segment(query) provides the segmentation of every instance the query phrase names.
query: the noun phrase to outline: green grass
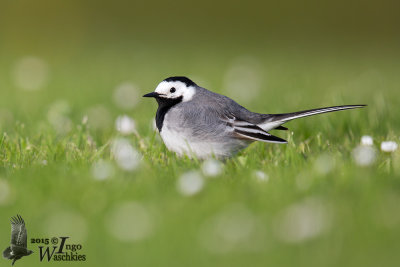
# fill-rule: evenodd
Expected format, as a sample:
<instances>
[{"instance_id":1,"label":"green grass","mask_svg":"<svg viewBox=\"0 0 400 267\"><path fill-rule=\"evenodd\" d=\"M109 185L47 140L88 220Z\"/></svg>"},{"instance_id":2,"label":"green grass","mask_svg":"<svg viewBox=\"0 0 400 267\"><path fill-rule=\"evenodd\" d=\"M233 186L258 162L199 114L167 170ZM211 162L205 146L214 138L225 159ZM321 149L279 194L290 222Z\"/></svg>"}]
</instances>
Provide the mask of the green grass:
<instances>
[{"instance_id":1,"label":"green grass","mask_svg":"<svg viewBox=\"0 0 400 267\"><path fill-rule=\"evenodd\" d=\"M50 65L49 81L41 91L28 92L18 89L13 82L11 71L19 57L8 57L0 64L0 102L2 106L0 119L0 190L1 215L0 219L1 247L7 247L9 236L9 217L21 213L27 224L29 237L51 237L55 235L69 235L72 243L82 243L88 266L380 266L396 266L400 260L400 151L385 153L379 150L380 141L391 140L399 142L399 65L395 59L364 60L337 58L292 58L284 53L266 52L257 48L249 55L260 64L261 90L257 96L243 103L252 111L278 113L325 106L345 104L369 104L367 108L317 116L288 123L289 132L273 132L290 141L287 145L255 143L223 164L222 174L215 178L204 178L204 189L192 196L182 195L177 189L178 177L189 171L201 171L202 161L180 158L168 151L151 127L151 119L155 116L156 104L147 99L140 99L136 107L128 111L119 109L112 101L114 87L125 81L131 81L138 85L141 94L152 91L160 80L170 75L188 75L204 81L206 88L234 97L223 89L223 76L240 51L231 48L227 50L218 48L213 52L194 52L189 49L176 50L166 53L166 47L148 48L138 46L118 49L115 53L99 50L73 54L68 57L44 55L43 59ZM115 118L125 113L136 120L138 133L124 136L141 155L140 166L132 172L119 169L111 152L112 140L121 136L114 128ZM375 163L366 167L357 166L351 153L359 144L362 135L373 135L377 156ZM93 178L92 168L100 159L110 163L115 172L108 179L100 181ZM51 109L70 120L70 130L59 133L48 119ZM87 125L81 119L100 105L106 110L103 127L94 128L90 115ZM40 266L37 246L28 244L36 253L19 261L19 265ZM120 240L110 228L123 227L122 231L133 235L133 241ZM261 170L270 178L261 182L254 174ZM2 259L2 266L8 263Z\"/></svg>"}]
</instances>

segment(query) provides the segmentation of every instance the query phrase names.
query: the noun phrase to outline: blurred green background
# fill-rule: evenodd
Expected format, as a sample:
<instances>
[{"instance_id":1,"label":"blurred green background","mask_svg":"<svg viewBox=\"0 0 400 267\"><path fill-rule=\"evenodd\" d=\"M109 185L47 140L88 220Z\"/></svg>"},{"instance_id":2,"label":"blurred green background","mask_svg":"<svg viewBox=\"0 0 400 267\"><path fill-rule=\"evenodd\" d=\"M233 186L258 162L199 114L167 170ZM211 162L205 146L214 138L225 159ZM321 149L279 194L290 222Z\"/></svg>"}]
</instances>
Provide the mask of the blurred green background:
<instances>
[{"instance_id":1,"label":"blurred green background","mask_svg":"<svg viewBox=\"0 0 400 267\"><path fill-rule=\"evenodd\" d=\"M45 1L1 0L0 5L0 245L5 248L9 238L9 218L19 212L26 220L29 237L71 236L71 243L81 243L88 260L84 263L50 263L54 265L125 266L339 266L397 266L399 262L400 236L400 150L390 153L379 152L380 141L388 140L399 142L400 52L400 1L149 1ZM140 96L152 91L162 79L184 74L203 87L230 96L253 111L268 113L280 113L341 104L369 104L368 108L296 121L287 125L293 132L275 134L291 140L288 146L255 144L224 164L217 179L206 178L203 162L178 158L167 151L151 126L157 104ZM366 167L358 166L352 156L363 134L374 137L375 161ZM138 166L119 166L112 152L115 140L129 143L140 156ZM179 191L180 180L188 176L205 184L200 191L190 197ZM114 126L124 113L135 121L135 131L125 135ZM18 261L18 265L40 266L37 247L29 243L35 254ZM1 259L1 266L11 263Z\"/></svg>"}]
</instances>

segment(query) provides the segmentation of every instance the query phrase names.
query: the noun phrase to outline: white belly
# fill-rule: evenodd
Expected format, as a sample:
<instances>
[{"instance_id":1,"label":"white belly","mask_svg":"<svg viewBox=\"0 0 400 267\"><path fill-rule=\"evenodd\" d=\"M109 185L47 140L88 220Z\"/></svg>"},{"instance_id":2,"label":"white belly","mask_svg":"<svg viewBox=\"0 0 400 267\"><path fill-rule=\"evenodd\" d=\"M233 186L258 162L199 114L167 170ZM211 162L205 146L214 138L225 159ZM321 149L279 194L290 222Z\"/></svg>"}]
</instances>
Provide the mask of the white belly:
<instances>
[{"instance_id":1,"label":"white belly","mask_svg":"<svg viewBox=\"0 0 400 267\"><path fill-rule=\"evenodd\" d=\"M196 157L200 159L203 159L215 156L217 158L225 158L231 156L239 150L248 146L249 143L241 140L236 139L229 139L227 138L226 142L219 142L207 140L197 141L192 140L191 136L190 136L188 131L178 131L171 127L171 128L166 125L164 125L160 134L166 146L169 150L174 152L181 156L186 155L191 158Z\"/></svg>"},{"instance_id":2,"label":"white belly","mask_svg":"<svg viewBox=\"0 0 400 267\"><path fill-rule=\"evenodd\" d=\"M204 142L193 142L190 137L183 131L177 131L164 126L160 134L167 148L181 156L186 155L190 157L206 158L214 155L218 157L227 152L223 145L219 143L203 141Z\"/></svg>"},{"instance_id":3,"label":"white belly","mask_svg":"<svg viewBox=\"0 0 400 267\"><path fill-rule=\"evenodd\" d=\"M196 157L202 159L211 157L224 158L231 156L239 150L248 146L250 142L245 141L241 139L234 138L229 131L230 130L223 127L215 128L213 131L200 133L195 129L191 128L196 126L186 122L180 116L179 112L174 113L172 108L165 116L160 134L167 148L181 156L186 155L191 158ZM194 131L196 135L192 135Z\"/></svg>"}]
</instances>

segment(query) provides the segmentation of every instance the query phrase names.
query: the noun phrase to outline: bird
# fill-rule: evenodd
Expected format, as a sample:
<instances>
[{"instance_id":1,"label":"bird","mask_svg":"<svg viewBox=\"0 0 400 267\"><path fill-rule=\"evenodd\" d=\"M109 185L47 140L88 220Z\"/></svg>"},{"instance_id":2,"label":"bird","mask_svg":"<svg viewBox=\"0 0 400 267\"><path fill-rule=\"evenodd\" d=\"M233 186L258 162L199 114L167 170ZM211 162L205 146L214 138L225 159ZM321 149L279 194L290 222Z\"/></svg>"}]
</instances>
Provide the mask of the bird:
<instances>
[{"instance_id":1,"label":"bird","mask_svg":"<svg viewBox=\"0 0 400 267\"><path fill-rule=\"evenodd\" d=\"M271 130L289 130L282 125L294 119L330 112L366 107L366 105L347 105L327 107L280 114L265 114L252 112L228 97L208 90L198 85L190 79L184 76L172 76L160 82L154 91L142 96L155 98L158 104L155 120L156 126L167 149L174 152L179 156L186 155L190 158L206 159L212 157L219 159L225 159L231 157L255 141L260 141L270 143L287 143L286 140L268 133Z\"/></svg>"},{"instance_id":2,"label":"bird","mask_svg":"<svg viewBox=\"0 0 400 267\"><path fill-rule=\"evenodd\" d=\"M3 251L3 257L7 259L13 260L12 265L18 260L22 258L23 256L27 256L33 253L33 251L27 249L27 232L24 220L20 215L13 216L10 221L11 223L11 245Z\"/></svg>"}]
</instances>

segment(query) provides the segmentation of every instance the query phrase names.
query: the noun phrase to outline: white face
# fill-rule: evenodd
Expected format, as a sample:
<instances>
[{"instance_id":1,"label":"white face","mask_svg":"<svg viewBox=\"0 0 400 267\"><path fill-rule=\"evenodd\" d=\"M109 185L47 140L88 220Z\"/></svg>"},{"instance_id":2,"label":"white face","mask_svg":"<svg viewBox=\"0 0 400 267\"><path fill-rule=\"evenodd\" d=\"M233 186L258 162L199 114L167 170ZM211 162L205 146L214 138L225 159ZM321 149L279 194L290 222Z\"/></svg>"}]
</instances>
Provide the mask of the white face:
<instances>
[{"instance_id":1,"label":"white face","mask_svg":"<svg viewBox=\"0 0 400 267\"><path fill-rule=\"evenodd\" d=\"M166 81L162 81L157 87L154 91L159 94L161 98L167 98L171 99L178 98L182 96L183 96L182 102L183 101L190 101L195 93L195 87L193 86L188 86L184 83L180 81L172 81L168 82Z\"/></svg>"}]
</instances>

